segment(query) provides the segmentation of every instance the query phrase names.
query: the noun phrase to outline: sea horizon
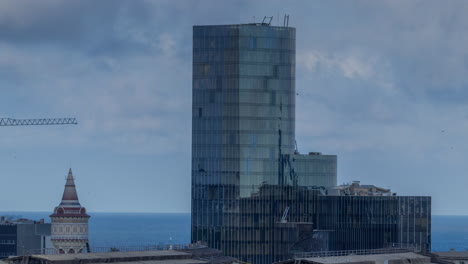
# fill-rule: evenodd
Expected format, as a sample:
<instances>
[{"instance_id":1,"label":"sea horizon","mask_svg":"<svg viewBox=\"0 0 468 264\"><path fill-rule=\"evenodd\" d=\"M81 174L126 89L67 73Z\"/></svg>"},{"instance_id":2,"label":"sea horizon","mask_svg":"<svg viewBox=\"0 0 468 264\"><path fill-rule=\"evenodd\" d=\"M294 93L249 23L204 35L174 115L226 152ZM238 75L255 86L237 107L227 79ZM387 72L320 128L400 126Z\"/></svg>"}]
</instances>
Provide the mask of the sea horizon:
<instances>
[{"instance_id":1,"label":"sea horizon","mask_svg":"<svg viewBox=\"0 0 468 264\"><path fill-rule=\"evenodd\" d=\"M155 212L92 212L88 212L91 216L89 224L89 239L92 247L124 247L158 245L180 245L190 243L191 221L191 212L171 212L167 213ZM464 251L468 249L468 215L432 215L432 228L431 232L432 244L432 251L448 251L452 249L459 251ZM49 215L53 212L47 211L0 211L0 216L8 216L15 219L24 218L37 221L43 218L46 223L50 223Z\"/></svg>"}]
</instances>

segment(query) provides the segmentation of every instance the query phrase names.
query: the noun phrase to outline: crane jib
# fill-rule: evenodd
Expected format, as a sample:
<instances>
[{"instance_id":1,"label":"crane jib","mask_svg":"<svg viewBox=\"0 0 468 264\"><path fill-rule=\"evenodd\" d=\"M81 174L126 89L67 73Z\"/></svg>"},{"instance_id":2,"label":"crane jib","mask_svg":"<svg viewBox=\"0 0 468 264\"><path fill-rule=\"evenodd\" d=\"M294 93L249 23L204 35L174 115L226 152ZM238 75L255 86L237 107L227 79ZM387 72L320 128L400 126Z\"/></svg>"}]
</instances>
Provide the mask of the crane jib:
<instances>
[{"instance_id":1,"label":"crane jib","mask_svg":"<svg viewBox=\"0 0 468 264\"><path fill-rule=\"evenodd\" d=\"M4 118L0 118L0 126L21 126L42 125L63 125L74 124L78 124L76 118L54 118L32 119L20 119Z\"/></svg>"}]
</instances>

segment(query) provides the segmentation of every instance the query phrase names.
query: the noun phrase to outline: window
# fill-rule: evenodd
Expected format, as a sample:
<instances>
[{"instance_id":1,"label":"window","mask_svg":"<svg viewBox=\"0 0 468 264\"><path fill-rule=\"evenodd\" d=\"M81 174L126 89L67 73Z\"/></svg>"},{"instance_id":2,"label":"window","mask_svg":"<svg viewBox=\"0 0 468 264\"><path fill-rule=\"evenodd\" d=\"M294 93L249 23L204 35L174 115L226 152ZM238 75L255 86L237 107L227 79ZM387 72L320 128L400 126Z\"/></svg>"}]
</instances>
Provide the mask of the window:
<instances>
[{"instance_id":1,"label":"window","mask_svg":"<svg viewBox=\"0 0 468 264\"><path fill-rule=\"evenodd\" d=\"M274 65L273 68L273 77L275 78L279 78L279 67L278 65Z\"/></svg>"},{"instance_id":2,"label":"window","mask_svg":"<svg viewBox=\"0 0 468 264\"><path fill-rule=\"evenodd\" d=\"M215 91L211 90L210 92L209 90L209 103L215 103Z\"/></svg>"},{"instance_id":3,"label":"window","mask_svg":"<svg viewBox=\"0 0 468 264\"><path fill-rule=\"evenodd\" d=\"M209 70L210 70L209 64L203 64L202 69L202 73L203 75L207 75L209 74Z\"/></svg>"},{"instance_id":4,"label":"window","mask_svg":"<svg viewBox=\"0 0 468 264\"><path fill-rule=\"evenodd\" d=\"M229 143L232 144L236 144L236 136L234 132L230 132L230 138Z\"/></svg>"},{"instance_id":5,"label":"window","mask_svg":"<svg viewBox=\"0 0 468 264\"><path fill-rule=\"evenodd\" d=\"M271 105L275 105L276 103L276 91L272 91L271 93L270 102Z\"/></svg>"},{"instance_id":6,"label":"window","mask_svg":"<svg viewBox=\"0 0 468 264\"><path fill-rule=\"evenodd\" d=\"M255 37L251 37L249 41L249 48L254 49L255 49L257 44L255 43L257 42Z\"/></svg>"},{"instance_id":7,"label":"window","mask_svg":"<svg viewBox=\"0 0 468 264\"><path fill-rule=\"evenodd\" d=\"M216 81L216 88L217 90L221 90L222 88L222 80L221 76L217 76Z\"/></svg>"}]
</instances>

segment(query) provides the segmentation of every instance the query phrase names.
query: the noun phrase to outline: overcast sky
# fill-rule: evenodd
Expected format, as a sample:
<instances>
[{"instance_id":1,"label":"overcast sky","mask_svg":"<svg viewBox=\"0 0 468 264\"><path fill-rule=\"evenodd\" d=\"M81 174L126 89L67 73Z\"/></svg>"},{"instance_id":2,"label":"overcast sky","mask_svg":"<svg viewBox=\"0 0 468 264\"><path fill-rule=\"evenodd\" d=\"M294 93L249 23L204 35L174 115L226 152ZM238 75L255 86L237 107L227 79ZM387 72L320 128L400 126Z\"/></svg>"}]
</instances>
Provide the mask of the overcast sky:
<instances>
[{"instance_id":1,"label":"overcast sky","mask_svg":"<svg viewBox=\"0 0 468 264\"><path fill-rule=\"evenodd\" d=\"M0 211L51 211L60 201L69 166L74 170L80 200L89 211L108 212L190 212L191 96L192 25L247 23L260 20L264 16L274 16L273 24L282 23L283 14L290 14L290 25L297 28L297 133L299 150L304 153L314 151L338 155L338 183L359 180L363 183L387 187L401 195L432 195L433 214L467 214L468 160L468 1L218 1L187 1L87 0L76 1L46 0L5 0L0 2L0 116L17 118L76 117L80 124L76 126L21 127L0 127Z\"/></svg>"}]
</instances>

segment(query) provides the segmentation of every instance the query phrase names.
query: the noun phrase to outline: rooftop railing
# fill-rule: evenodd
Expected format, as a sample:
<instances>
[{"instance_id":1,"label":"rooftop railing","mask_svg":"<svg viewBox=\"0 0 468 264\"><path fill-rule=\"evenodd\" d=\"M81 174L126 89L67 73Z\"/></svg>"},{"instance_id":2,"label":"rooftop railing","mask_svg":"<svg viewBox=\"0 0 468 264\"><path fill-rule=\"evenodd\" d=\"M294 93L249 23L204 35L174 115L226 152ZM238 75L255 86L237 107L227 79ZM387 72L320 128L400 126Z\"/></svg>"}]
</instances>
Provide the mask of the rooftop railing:
<instances>
[{"instance_id":1,"label":"rooftop railing","mask_svg":"<svg viewBox=\"0 0 468 264\"><path fill-rule=\"evenodd\" d=\"M116 252L142 251L168 250L188 249L201 248L206 247L201 244L177 244L175 245L158 245L126 246L104 247L91 247L89 252L86 247L85 247L81 253L95 253ZM25 255L52 255L59 254L58 250L54 248L45 248L43 249L27 250Z\"/></svg>"},{"instance_id":2,"label":"rooftop railing","mask_svg":"<svg viewBox=\"0 0 468 264\"><path fill-rule=\"evenodd\" d=\"M389 246L384 248L377 249L355 250L330 251L305 252L298 252L294 253L294 258L305 258L324 257L341 256L360 255L364 255L387 254L399 253L416 252L420 252L420 250L412 245L394 244L389 244Z\"/></svg>"}]
</instances>

